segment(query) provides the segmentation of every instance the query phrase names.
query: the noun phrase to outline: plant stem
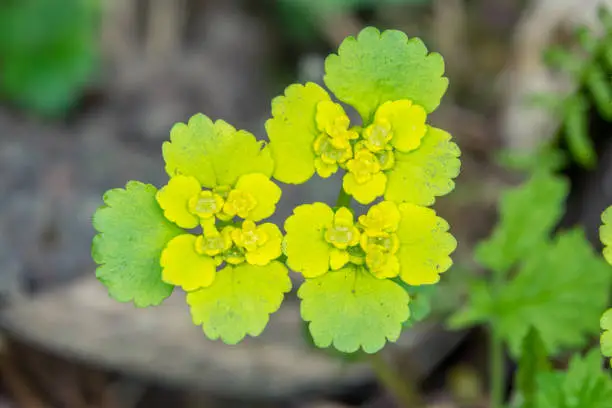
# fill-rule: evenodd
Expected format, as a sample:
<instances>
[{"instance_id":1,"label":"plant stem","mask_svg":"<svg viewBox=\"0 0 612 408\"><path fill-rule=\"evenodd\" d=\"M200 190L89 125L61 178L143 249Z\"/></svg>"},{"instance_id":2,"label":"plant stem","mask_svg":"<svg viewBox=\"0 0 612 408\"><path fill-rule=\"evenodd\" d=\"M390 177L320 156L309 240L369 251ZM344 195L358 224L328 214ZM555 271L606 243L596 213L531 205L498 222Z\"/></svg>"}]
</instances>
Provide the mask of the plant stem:
<instances>
[{"instance_id":1,"label":"plant stem","mask_svg":"<svg viewBox=\"0 0 612 408\"><path fill-rule=\"evenodd\" d=\"M407 408L418 408L423 406L420 396L412 381L403 381L394 368L383 358L381 352L367 356L370 365L377 377L379 381L392 395L401 406Z\"/></svg>"}]
</instances>

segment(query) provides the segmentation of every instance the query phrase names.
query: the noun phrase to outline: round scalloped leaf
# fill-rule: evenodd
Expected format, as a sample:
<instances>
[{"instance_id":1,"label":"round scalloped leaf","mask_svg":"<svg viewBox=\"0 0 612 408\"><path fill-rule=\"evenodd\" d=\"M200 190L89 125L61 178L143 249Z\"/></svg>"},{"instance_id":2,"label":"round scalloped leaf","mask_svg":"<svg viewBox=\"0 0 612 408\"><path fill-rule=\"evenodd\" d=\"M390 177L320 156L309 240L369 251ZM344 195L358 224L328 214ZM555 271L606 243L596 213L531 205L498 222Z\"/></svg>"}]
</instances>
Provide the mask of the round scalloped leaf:
<instances>
[{"instance_id":1,"label":"round scalloped leaf","mask_svg":"<svg viewBox=\"0 0 612 408\"><path fill-rule=\"evenodd\" d=\"M268 322L270 314L278 310L281 304L285 293L291 290L291 281L289 277L287 268L280 262L274 261L265 266L255 266L244 263L237 266L227 266L217 273L214 283L210 286L187 294L187 300L194 324L201 325L203 330L207 337L214 340L219 339L228 344L235 344L241 341L246 335L257 336L263 331Z\"/></svg>"},{"instance_id":2,"label":"round scalloped leaf","mask_svg":"<svg viewBox=\"0 0 612 408\"><path fill-rule=\"evenodd\" d=\"M602 316L600 321L600 325L603 332L601 335L600 342L602 354L607 357L612 357L612 309L608 309Z\"/></svg>"},{"instance_id":3,"label":"round scalloped leaf","mask_svg":"<svg viewBox=\"0 0 612 408\"><path fill-rule=\"evenodd\" d=\"M330 97L326 91L317 84L309 82L304 85L298 84L293 84L287 87L284 94L272 99L272 118L268 120L265 125L270 142L270 148L275 162L274 177L283 183L302 184L312 177L315 171L313 143L319 133L315 119L318 102L329 101Z\"/></svg>"},{"instance_id":4,"label":"round scalloped leaf","mask_svg":"<svg viewBox=\"0 0 612 408\"><path fill-rule=\"evenodd\" d=\"M391 280L375 278L364 269L351 266L335 271L331 271L320 277L306 280L299 289L298 296L302 299L301 308L302 319L309 322L309 330L316 345L323 348L333 345L337 350L348 353L355 352L361 348L368 353L374 353L382 349L387 340L394 342L399 338L402 328L402 323L409 318L409 297L405 290Z\"/></svg>"},{"instance_id":5,"label":"round scalloped leaf","mask_svg":"<svg viewBox=\"0 0 612 408\"><path fill-rule=\"evenodd\" d=\"M154 186L135 181L129 181L124 189L113 189L106 192L104 196L105 206L100 207L93 216L93 226L99 233L93 238L92 255L95 262L100 265L97 269L96 276L108 289L110 296L121 302L133 301L136 306L141 307L158 305L172 293L173 286L163 282L161 278L160 254L168 242L183 231L164 218L163 213L155 198L157 190Z\"/></svg>"},{"instance_id":6,"label":"round scalloped leaf","mask_svg":"<svg viewBox=\"0 0 612 408\"><path fill-rule=\"evenodd\" d=\"M604 246L603 254L605 258L608 263L612 264L612 206L609 206L602 214L601 219L603 223L600 227L600 239Z\"/></svg>"},{"instance_id":7,"label":"round scalloped leaf","mask_svg":"<svg viewBox=\"0 0 612 408\"><path fill-rule=\"evenodd\" d=\"M163 155L166 165L165 169L169 176L182 175L195 177L203 187L211 188L218 186L233 186L241 175L252 173L261 173L270 177L273 171L274 163L269 150L262 141L257 141L253 134L243 130L238 130L221 119L213 123L210 118L202 114L197 114L190 118L188 124L178 123L173 126L170 136L170 142L165 142L162 147Z\"/></svg>"},{"instance_id":8,"label":"round scalloped leaf","mask_svg":"<svg viewBox=\"0 0 612 408\"><path fill-rule=\"evenodd\" d=\"M404 203L399 206L401 218L397 232L400 244L397 254L401 265L400 278L409 285L417 286L437 283L440 278L440 274L449 269L452 264L451 253L457 248L457 240L448 232L449 224L443 219L437 216L433 209L419 206L409 203Z\"/></svg>"},{"instance_id":9,"label":"round scalloped leaf","mask_svg":"<svg viewBox=\"0 0 612 408\"><path fill-rule=\"evenodd\" d=\"M436 109L448 86L448 79L442 76L444 72L444 61L438 53L429 53L422 41L417 38L410 39L402 32L395 30L388 30L381 33L374 27L367 27L360 32L357 38L351 37L346 38L339 47L338 54L328 56L325 63L325 84L340 100L353 106L359 113L366 124L370 122L376 109L384 102L404 99L408 99L425 108L428 113Z\"/></svg>"},{"instance_id":10,"label":"round scalloped leaf","mask_svg":"<svg viewBox=\"0 0 612 408\"><path fill-rule=\"evenodd\" d=\"M459 159L460 151L457 145L451 141L451 135L443 130L428 126L428 131L417 149L409 153L396 152L395 156L396 162L394 168L387 172L388 178L385 199L396 202L407 202L424 206L433 205L436 197L446 195L454 189L455 185L453 179L459 175L461 163Z\"/></svg>"}]
</instances>

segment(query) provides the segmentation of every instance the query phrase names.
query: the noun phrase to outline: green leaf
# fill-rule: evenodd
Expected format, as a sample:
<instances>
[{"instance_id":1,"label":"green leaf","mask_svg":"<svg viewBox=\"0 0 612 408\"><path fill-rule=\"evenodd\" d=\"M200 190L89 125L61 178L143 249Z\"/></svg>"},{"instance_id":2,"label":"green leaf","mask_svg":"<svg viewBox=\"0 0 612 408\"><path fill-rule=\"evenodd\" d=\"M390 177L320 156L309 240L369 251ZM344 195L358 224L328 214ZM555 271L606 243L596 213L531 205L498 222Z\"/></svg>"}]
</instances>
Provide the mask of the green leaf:
<instances>
[{"instance_id":1,"label":"green leaf","mask_svg":"<svg viewBox=\"0 0 612 408\"><path fill-rule=\"evenodd\" d=\"M559 46L552 46L544 51L544 59L547 64L555 68L561 69L576 76L579 76L584 66L585 62L575 55Z\"/></svg>"},{"instance_id":2,"label":"green leaf","mask_svg":"<svg viewBox=\"0 0 612 408\"><path fill-rule=\"evenodd\" d=\"M0 94L17 105L45 116L58 116L64 114L75 105L96 69L99 61L98 38L100 4L93 0L64 0L60 8L54 0L37 0L35 1L4 1L0 7L0 59L2 63L2 75L0 75Z\"/></svg>"},{"instance_id":3,"label":"green leaf","mask_svg":"<svg viewBox=\"0 0 612 408\"><path fill-rule=\"evenodd\" d=\"M309 329L315 343L318 347L325 348L332 345L340 351L348 353L355 352L361 348L367 353L374 353L382 349L387 340L394 342L399 338L402 328L402 323L408 319L409 315L408 303L410 298L405 291L395 283L386 279L377 279L363 268L347 267L337 271L329 272L320 277L306 280L299 289L298 296L302 299L301 314L304 320L310 322Z\"/></svg>"},{"instance_id":4,"label":"green leaf","mask_svg":"<svg viewBox=\"0 0 612 408\"><path fill-rule=\"evenodd\" d=\"M396 278L392 280L404 289L410 297L410 318L403 323L404 328L412 327L416 323L422 321L428 317L432 309L432 297L436 289L436 285L428 285L412 286L407 284L399 278Z\"/></svg>"},{"instance_id":5,"label":"green leaf","mask_svg":"<svg viewBox=\"0 0 612 408\"><path fill-rule=\"evenodd\" d=\"M365 124L369 123L376 109L384 102L402 99L408 99L422 106L429 112L435 111L448 86L448 79L442 76L444 72L444 61L438 53L429 53L422 41L417 38L409 39L403 32L388 29L381 34L375 27L367 27L360 32L357 38L351 37L346 38L339 47L338 54L332 54L326 58L324 80L329 89L342 101L354 107L361 116Z\"/></svg>"},{"instance_id":6,"label":"green leaf","mask_svg":"<svg viewBox=\"0 0 612 408\"><path fill-rule=\"evenodd\" d=\"M558 235L552 244L540 246L541 250L530 255L525 261L514 278L504 286L497 296L491 297L487 310L491 313L489 317L497 327L500 334L508 343L514 355L519 355L521 342L531 326L537 329L551 356L564 348L580 347L585 344L589 336L599 333L599 317L607 302L612 269L594 252L581 230L575 229Z\"/></svg>"},{"instance_id":7,"label":"green leaf","mask_svg":"<svg viewBox=\"0 0 612 408\"><path fill-rule=\"evenodd\" d=\"M539 243L547 240L551 231L555 226L562 215L564 210L564 201L568 191L568 183L562 178L543 172L536 172L525 184L502 193L499 205L500 219L491 236L477 246L475 255L478 262L484 266L501 273L506 272L517 262L537 250Z\"/></svg>"},{"instance_id":8,"label":"green leaf","mask_svg":"<svg viewBox=\"0 0 612 408\"><path fill-rule=\"evenodd\" d=\"M188 124L178 123L173 126L170 136L171 141L163 143L163 156L166 163L166 171L170 177L180 174L195 177L203 187L212 188L218 186L233 186L240 176L251 173L261 173L270 177L273 171L274 163L269 149L264 142L257 141L252 133L242 130L237 130L232 126L220 119L213 123L206 115L197 114L190 118Z\"/></svg>"},{"instance_id":9,"label":"green leaf","mask_svg":"<svg viewBox=\"0 0 612 408\"><path fill-rule=\"evenodd\" d=\"M105 206L100 207L93 216L93 225L98 233L93 239L92 256L95 262L100 265L97 269L96 276L108 288L110 296L121 302L133 301L136 306L141 307L159 304L172 293L173 286L163 282L161 277L160 254L168 242L183 231L163 217L163 213L155 198L156 190L154 186L135 181L129 181L124 189L115 189L107 191L104 196Z\"/></svg>"},{"instance_id":10,"label":"green leaf","mask_svg":"<svg viewBox=\"0 0 612 408\"><path fill-rule=\"evenodd\" d=\"M604 257L608 263L612 264L612 205L603 212L601 216L602 224L599 230L600 240L604 246L603 253Z\"/></svg>"},{"instance_id":11,"label":"green leaf","mask_svg":"<svg viewBox=\"0 0 612 408\"><path fill-rule=\"evenodd\" d=\"M607 357L612 357L612 309L608 309L602 316L600 320L600 326L603 331L600 338L600 343L602 354Z\"/></svg>"},{"instance_id":12,"label":"green leaf","mask_svg":"<svg viewBox=\"0 0 612 408\"><path fill-rule=\"evenodd\" d=\"M572 97L567 99L564 117L565 136L568 148L574 159L585 168L593 168L596 163L596 154L588 132L588 110L589 106L587 100L578 93Z\"/></svg>"},{"instance_id":13,"label":"green leaf","mask_svg":"<svg viewBox=\"0 0 612 408\"><path fill-rule=\"evenodd\" d=\"M219 339L228 344L235 344L241 341L246 335L257 336L261 334L268 322L270 314L278 310L285 294L291 290L291 281L289 277L287 268L279 262L274 261L265 266L256 266L244 263L235 267L227 266L217 273L215 280L211 286L192 292L188 293L187 300L194 324L201 325L203 330L207 337L214 340Z\"/></svg>"},{"instance_id":14,"label":"green leaf","mask_svg":"<svg viewBox=\"0 0 612 408\"><path fill-rule=\"evenodd\" d=\"M525 171L530 173L541 172L555 172L564 168L567 164L568 160L565 153L560 149L547 145L541 147L534 152L525 152L517 150L504 149L498 153L497 160L500 165L511 170Z\"/></svg>"},{"instance_id":15,"label":"green leaf","mask_svg":"<svg viewBox=\"0 0 612 408\"><path fill-rule=\"evenodd\" d=\"M539 374L550 371L551 365L547 357L547 351L537 330L532 327L528 332L522 343L521 352L518 369L516 376L516 383L519 394L523 401L521 408L538 408L537 403L537 378Z\"/></svg>"},{"instance_id":16,"label":"green leaf","mask_svg":"<svg viewBox=\"0 0 612 408\"><path fill-rule=\"evenodd\" d=\"M601 358L597 350L593 350L583 357L577 355L573 357L566 372L559 371L541 374L538 378L538 408L609 408L612 403L612 379L601 369Z\"/></svg>"},{"instance_id":17,"label":"green leaf","mask_svg":"<svg viewBox=\"0 0 612 408\"><path fill-rule=\"evenodd\" d=\"M452 191L455 186L453 179L458 176L461 164L459 159L460 151L457 145L451 141L451 135L443 130L428 126L428 130L419 148L409 153L395 152L395 158L396 162L394 168L387 172L387 187L385 193L385 199L391 201L413 203L422 206L434 205L436 197L444 196Z\"/></svg>"},{"instance_id":18,"label":"green leaf","mask_svg":"<svg viewBox=\"0 0 612 408\"><path fill-rule=\"evenodd\" d=\"M488 283L483 280L476 280L471 283L469 291L469 299L464 307L452 315L448 322L449 328L456 330L472 326L476 324L488 322L492 319L493 313L494 300L489 287Z\"/></svg>"}]
</instances>

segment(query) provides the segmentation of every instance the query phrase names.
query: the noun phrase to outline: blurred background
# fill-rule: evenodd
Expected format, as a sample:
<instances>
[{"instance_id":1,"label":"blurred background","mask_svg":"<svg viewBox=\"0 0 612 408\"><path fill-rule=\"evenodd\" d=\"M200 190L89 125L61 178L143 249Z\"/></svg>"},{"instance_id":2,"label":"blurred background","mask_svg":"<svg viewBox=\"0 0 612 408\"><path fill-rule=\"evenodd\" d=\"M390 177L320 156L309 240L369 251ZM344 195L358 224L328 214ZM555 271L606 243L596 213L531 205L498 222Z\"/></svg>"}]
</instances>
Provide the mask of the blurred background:
<instances>
[{"instance_id":1,"label":"blurred background","mask_svg":"<svg viewBox=\"0 0 612 408\"><path fill-rule=\"evenodd\" d=\"M463 153L462 173L455 192L439 202L436 209L448 220L460 244L453 269L444 277L430 317L404 333L398 343L387 348L384 356L396 362L404 379L420 384L429 407L486 407L486 344L479 329L462 332L445 330L444 316L462 303L462 281L473 272L472 245L488 234L496 219L496 204L500 190L521 180L500 162L500 152L534 153L543 142L560 136L563 119L554 108L559 92L573 93L583 85L541 57L554 46L575 47L575 28L583 27L605 36L596 15L598 6L612 1L573 0L0 0L0 288L2 339L0 350L0 407L141 407L297 407L301 408L394 407L394 403L361 360L311 348L300 322L295 294L291 294L263 336L232 348L205 339L199 328L192 325L180 293L159 308L139 310L109 300L103 287L95 281L89 246L94 233L90 216L101 203L101 193L133 179L161 186L165 180L160 147L173 124L201 112L264 137L264 123L270 114L270 100L292 82L322 81L324 59L346 37L369 25L398 29L423 39L430 50L443 54L451 87L429 123L452 132ZM583 111L588 130L577 135L600 159L564 169L573 184L565 222L582 225L595 243L600 212L612 201L612 190L604 187L612 174L611 124L595 109ZM287 186L275 222L282 222L298 202L335 200L339 184L314 180L298 188ZM570 142L565 150L582 158Z\"/></svg>"}]
</instances>

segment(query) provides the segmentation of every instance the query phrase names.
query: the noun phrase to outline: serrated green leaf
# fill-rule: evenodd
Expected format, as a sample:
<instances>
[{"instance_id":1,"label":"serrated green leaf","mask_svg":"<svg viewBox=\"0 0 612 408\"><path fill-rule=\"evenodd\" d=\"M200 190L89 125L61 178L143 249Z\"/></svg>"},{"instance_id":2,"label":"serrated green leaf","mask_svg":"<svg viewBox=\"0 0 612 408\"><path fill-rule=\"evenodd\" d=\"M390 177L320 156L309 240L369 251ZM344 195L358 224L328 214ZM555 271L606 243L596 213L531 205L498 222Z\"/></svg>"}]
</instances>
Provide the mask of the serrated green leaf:
<instances>
[{"instance_id":1,"label":"serrated green leaf","mask_svg":"<svg viewBox=\"0 0 612 408\"><path fill-rule=\"evenodd\" d=\"M574 159L581 165L586 168L593 168L596 163L596 154L588 132L588 102L580 95L577 94L566 100L566 106L564 114L564 120L565 136L568 148Z\"/></svg>"},{"instance_id":2,"label":"serrated green leaf","mask_svg":"<svg viewBox=\"0 0 612 408\"><path fill-rule=\"evenodd\" d=\"M127 182L126 189L115 189L107 191L104 196L105 206L99 208L93 216L93 225L98 233L93 239L92 256L95 262L100 265L97 269L96 276L108 289L110 296L121 302L133 301L136 306L141 307L159 304L172 293L173 286L162 282L161 275L160 254L168 242L183 231L163 217L163 213L155 198L156 190L154 186L135 181Z\"/></svg>"},{"instance_id":3,"label":"serrated green leaf","mask_svg":"<svg viewBox=\"0 0 612 408\"><path fill-rule=\"evenodd\" d=\"M274 261L265 266L256 266L244 263L235 267L227 266L217 273L215 280L211 286L192 292L188 293L187 298L194 324L201 325L203 330L207 337L214 340L219 339L228 344L235 344L241 341L246 335L257 336L263 331L268 322L270 314L278 310L285 294L291 290L291 281L289 277L287 268L279 262Z\"/></svg>"},{"instance_id":4,"label":"serrated green leaf","mask_svg":"<svg viewBox=\"0 0 612 408\"><path fill-rule=\"evenodd\" d=\"M590 335L599 334L599 315L606 305L609 297L606 289L610 284L612 270L592 249L581 230L575 229L558 235L553 243L546 246L541 246L540 252L531 254L525 261L514 278L502 288L496 296L491 298L491 303L487 309L493 313L490 317L496 325L501 337L507 341L514 355L519 355L521 342L531 326L537 329L551 356L564 348L577 347L584 345Z\"/></svg>"},{"instance_id":5,"label":"serrated green leaf","mask_svg":"<svg viewBox=\"0 0 612 408\"><path fill-rule=\"evenodd\" d=\"M523 402L520 408L538 408L537 403L537 378L540 373L548 372L552 367L547 357L547 351L537 330L531 327L524 339L522 343L521 352L518 369L516 375L516 383L518 391Z\"/></svg>"},{"instance_id":6,"label":"serrated green leaf","mask_svg":"<svg viewBox=\"0 0 612 408\"><path fill-rule=\"evenodd\" d=\"M253 173L261 173L270 177L273 171L274 163L269 149L264 142L257 141L252 133L242 130L236 130L233 126L222 120L213 121L203 114L197 114L190 118L188 124L178 123L173 126L170 136L171 141L163 143L163 155L166 165L165 169L169 176L182 175L195 177L203 187L210 188L218 186L233 186L241 175Z\"/></svg>"},{"instance_id":7,"label":"serrated green leaf","mask_svg":"<svg viewBox=\"0 0 612 408\"><path fill-rule=\"evenodd\" d=\"M600 343L602 354L607 357L612 357L612 309L608 309L602 316L600 320L600 325L603 332L600 338Z\"/></svg>"},{"instance_id":8,"label":"serrated green leaf","mask_svg":"<svg viewBox=\"0 0 612 408\"><path fill-rule=\"evenodd\" d=\"M601 216L602 224L599 229L600 240L604 246L603 253L604 257L608 263L612 265L612 205L603 212Z\"/></svg>"},{"instance_id":9,"label":"serrated green leaf","mask_svg":"<svg viewBox=\"0 0 612 408\"><path fill-rule=\"evenodd\" d=\"M340 351L348 353L355 352L361 348L367 353L374 353L382 349L387 340L394 342L399 338L402 328L402 323L409 318L408 302L409 298L406 292L394 282L386 279L377 279L364 269L351 266L335 271L331 271L320 277L306 280L299 289L298 296L302 299L301 314L304 320L310 322L309 329L315 344L322 348L333 346Z\"/></svg>"},{"instance_id":10,"label":"serrated green leaf","mask_svg":"<svg viewBox=\"0 0 612 408\"><path fill-rule=\"evenodd\" d=\"M417 38L409 39L404 33L394 30L388 30L381 33L374 27L367 27L360 32L357 38L351 37L346 38L339 47L338 54L332 54L326 58L324 80L329 89L342 101L355 107L365 123L369 123L376 109L384 102L403 99L408 99L422 106L429 112L436 109L448 86L448 79L442 76L444 72L444 61L438 53L429 53L422 41Z\"/></svg>"},{"instance_id":11,"label":"serrated green leaf","mask_svg":"<svg viewBox=\"0 0 612 408\"><path fill-rule=\"evenodd\" d=\"M387 172L387 186L384 199L396 202L405 202L412 203L422 206L429 206L434 204L437 197L443 196L451 192L455 186L454 179L458 176L461 164L459 159L460 151L457 145L451 141L451 135L445 131L432 127L428 127L428 131L423 139L419 148L409 153L395 152L395 158L396 162L394 168Z\"/></svg>"},{"instance_id":12,"label":"serrated green leaf","mask_svg":"<svg viewBox=\"0 0 612 408\"><path fill-rule=\"evenodd\" d=\"M564 212L564 201L568 191L568 184L564 179L545 172L537 172L531 176L527 182L518 187L510 189L502 194L499 205L500 219L491 236L477 246L475 256L479 263L495 271L502 273L506 272L518 261L529 255L538 249L538 243L546 241L550 233Z\"/></svg>"},{"instance_id":13,"label":"serrated green leaf","mask_svg":"<svg viewBox=\"0 0 612 408\"><path fill-rule=\"evenodd\" d=\"M593 350L583 357L577 355L573 357L566 372L559 371L541 374L538 378L538 408L609 408L612 403L612 379L601 369L601 358L597 350Z\"/></svg>"}]
</instances>

